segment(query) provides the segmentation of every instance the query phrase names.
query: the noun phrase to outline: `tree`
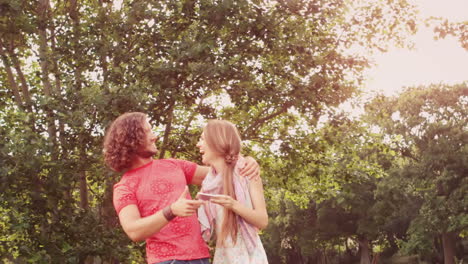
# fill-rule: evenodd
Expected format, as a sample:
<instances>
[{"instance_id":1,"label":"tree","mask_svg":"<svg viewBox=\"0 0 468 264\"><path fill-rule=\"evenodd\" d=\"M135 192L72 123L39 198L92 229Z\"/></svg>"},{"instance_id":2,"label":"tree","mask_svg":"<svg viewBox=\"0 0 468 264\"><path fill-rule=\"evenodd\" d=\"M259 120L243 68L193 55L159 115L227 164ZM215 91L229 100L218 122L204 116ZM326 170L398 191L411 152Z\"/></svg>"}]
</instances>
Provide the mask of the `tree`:
<instances>
[{"instance_id":1,"label":"tree","mask_svg":"<svg viewBox=\"0 0 468 264\"><path fill-rule=\"evenodd\" d=\"M468 21L460 22L451 22L447 19L437 18L434 17L427 19L427 24L431 25L435 34L437 39L442 39L448 36L452 36L457 38L461 45L465 50L468 50Z\"/></svg>"},{"instance_id":2,"label":"tree","mask_svg":"<svg viewBox=\"0 0 468 264\"><path fill-rule=\"evenodd\" d=\"M467 154L468 130L466 119L468 112L467 102L468 96L468 88L466 83L452 86L438 85L409 88L399 96L391 98L383 97L378 97L366 107L374 122L395 139L397 144L396 149L405 159L399 166L400 179L404 180L407 185L406 191L421 201L418 213L412 221L408 232L409 240L405 248L410 252L436 251L433 248L421 247L434 234L438 234L442 240L444 263L454 263L457 252L455 245L468 225L466 209L467 205L466 194L468 189L466 174L468 170L467 165Z\"/></svg>"},{"instance_id":3,"label":"tree","mask_svg":"<svg viewBox=\"0 0 468 264\"><path fill-rule=\"evenodd\" d=\"M345 115L334 115L312 134L303 135L297 133L292 138L284 137L280 151L266 152L262 154L277 162L268 163L266 173L280 176L267 178L271 180L282 181L283 188L271 188L267 190L275 209L271 213L271 226L266 232L267 246L274 255L284 256L284 263L337 263L355 261L362 263L371 263L371 259L376 256L372 245L379 245L382 249L387 247L385 240L394 236L386 226L384 217L379 217L390 210L377 206L385 201L387 197L375 197L376 189L387 176L386 170L393 159L392 154L387 145L382 142L381 136L370 132L368 127L358 121L349 120ZM350 246L348 241L353 241L355 246ZM286 155L277 154L288 151ZM307 152L305 148L300 146L307 146ZM271 241L276 241L273 246Z\"/></svg>"},{"instance_id":4,"label":"tree","mask_svg":"<svg viewBox=\"0 0 468 264\"><path fill-rule=\"evenodd\" d=\"M320 116L356 93L364 70L368 65L366 58L348 54L347 49L354 45L362 45L370 49L383 48L387 45L404 43L404 33L413 32L414 10L404 2L362 1L353 3L337 0L324 2L296 1L124 1L120 4L103 1L6 0L0 4L0 97L0 133L6 140L0 144L2 161L1 210L9 215L0 221L6 226L1 235L8 242L0 254L4 259L42 263L60 262L81 263L94 256L109 260L115 257L122 261L141 261L141 255L132 256L126 239L120 230L111 203L112 183L119 177L103 168L101 150L103 132L111 120L125 111L145 111L156 125L164 128L161 146L161 157L169 156L196 159L196 153L192 146L199 131L193 125L201 118L225 117L239 124L244 138L259 146L286 135L288 126L299 126L300 120L307 120L306 126L313 128ZM219 95L229 99L232 104L215 108L211 102ZM389 12L393 15L376 23L374 18ZM272 186L278 182L271 178Z\"/></svg>"}]
</instances>

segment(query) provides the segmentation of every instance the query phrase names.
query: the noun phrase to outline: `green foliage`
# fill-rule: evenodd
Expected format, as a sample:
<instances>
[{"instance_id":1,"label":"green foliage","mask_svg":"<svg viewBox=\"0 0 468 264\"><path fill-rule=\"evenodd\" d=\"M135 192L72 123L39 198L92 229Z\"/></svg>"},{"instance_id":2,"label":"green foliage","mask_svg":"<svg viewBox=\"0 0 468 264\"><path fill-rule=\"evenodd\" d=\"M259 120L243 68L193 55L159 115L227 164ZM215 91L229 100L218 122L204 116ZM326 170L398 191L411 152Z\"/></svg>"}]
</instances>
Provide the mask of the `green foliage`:
<instances>
[{"instance_id":1,"label":"green foliage","mask_svg":"<svg viewBox=\"0 0 468 264\"><path fill-rule=\"evenodd\" d=\"M468 89L466 84L452 86L436 85L428 87L417 87L408 89L398 97L392 98L378 97L368 107L368 112L372 120L382 128L384 132L393 138L396 151L401 154L402 160L393 167L393 176L407 186L403 188L399 187L401 195L414 199L414 203L405 203L404 206L416 213L412 218L407 234L409 238L403 245L404 252L417 253L427 257L437 255L428 253L440 251L442 247L455 253L459 259L464 256L451 245L460 241L461 235L468 226L466 209L468 205L466 195L468 188L467 182L468 130L466 119L468 112L467 102L468 96ZM432 244L433 237L448 236L452 237L453 241L444 242L439 246Z\"/></svg>"},{"instance_id":2,"label":"green foliage","mask_svg":"<svg viewBox=\"0 0 468 264\"><path fill-rule=\"evenodd\" d=\"M163 128L160 157L176 157L200 161L194 146L200 132L199 124L208 118L227 118L238 124L246 144L244 153L256 156L261 164L271 215L286 240L282 240L275 232L265 231L271 255L280 245L292 245L295 253L279 258L290 263L299 256L320 257L310 249L316 246L332 252L337 244L343 245L346 236L367 235L372 239L378 239L378 229L363 212L373 206L372 194L392 159L389 150L366 127L333 113L333 108L356 94L363 78L363 70L369 66L368 59L348 53L348 47L361 46L371 50L384 49L389 45L405 45L405 33L414 33L415 10L404 1L228 1L168 1L87 1L35 1L8 0L0 2L0 136L0 201L0 259L11 262L52 263L84 263L92 258L127 263L143 263L143 245L132 244L121 231L112 204L112 185L120 177L103 167L101 152L103 131L114 118L127 111L144 111L158 128ZM296 233L300 224L289 216L313 208L320 212L322 227L318 236L312 230L299 237ZM341 217L333 225L339 227L345 221L344 229L330 233L326 225L337 216ZM457 217L446 230L456 230L463 221ZM314 214L310 213L302 221L314 221ZM385 19L375 20L385 14L392 14Z\"/></svg>"},{"instance_id":3,"label":"green foliage","mask_svg":"<svg viewBox=\"0 0 468 264\"><path fill-rule=\"evenodd\" d=\"M327 258L334 263L348 262L357 259L357 242L365 239L383 245L387 240L388 229L380 217L387 208L379 208L379 203L386 201L385 197L374 197L377 187L387 177L386 166L394 159L393 154L383 142L378 134L369 133L369 128L357 121L352 121L341 115L334 115L322 127L315 130L313 134L304 134L302 138L297 132L289 141L284 139L280 151L265 154L282 165L277 168L269 166L264 170L264 174L287 175L280 182L273 184L281 188L271 188L266 190L271 196L269 208L274 208L269 227L265 233L267 239L266 246L274 254L273 259L281 259L282 263L296 263L300 261L307 263L315 263ZM268 180L281 180L268 175ZM276 154L289 151L281 156L274 155ZM294 147L286 147L289 143Z\"/></svg>"}]
</instances>

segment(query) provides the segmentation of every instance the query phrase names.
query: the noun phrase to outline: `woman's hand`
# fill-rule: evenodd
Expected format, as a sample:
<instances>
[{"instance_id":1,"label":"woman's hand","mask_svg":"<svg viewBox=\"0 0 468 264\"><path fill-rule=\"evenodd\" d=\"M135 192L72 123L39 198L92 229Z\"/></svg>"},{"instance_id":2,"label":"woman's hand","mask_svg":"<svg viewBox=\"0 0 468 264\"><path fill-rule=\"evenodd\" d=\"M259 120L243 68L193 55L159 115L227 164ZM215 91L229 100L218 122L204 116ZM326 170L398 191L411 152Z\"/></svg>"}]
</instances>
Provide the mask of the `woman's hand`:
<instances>
[{"instance_id":1,"label":"woman's hand","mask_svg":"<svg viewBox=\"0 0 468 264\"><path fill-rule=\"evenodd\" d=\"M210 199L210 201L216 204L218 204L222 206L227 209L232 210L237 206L238 202L238 201L234 199L230 196L226 195L220 195Z\"/></svg>"}]
</instances>

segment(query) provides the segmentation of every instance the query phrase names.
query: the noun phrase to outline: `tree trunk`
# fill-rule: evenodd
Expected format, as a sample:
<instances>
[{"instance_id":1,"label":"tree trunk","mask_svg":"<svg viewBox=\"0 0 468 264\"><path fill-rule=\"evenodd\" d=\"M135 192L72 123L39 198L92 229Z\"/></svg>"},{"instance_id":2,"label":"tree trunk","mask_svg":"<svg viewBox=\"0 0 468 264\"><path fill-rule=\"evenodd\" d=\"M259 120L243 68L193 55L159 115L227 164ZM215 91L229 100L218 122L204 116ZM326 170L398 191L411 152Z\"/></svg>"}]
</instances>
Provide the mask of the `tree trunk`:
<instances>
[{"instance_id":1,"label":"tree trunk","mask_svg":"<svg viewBox=\"0 0 468 264\"><path fill-rule=\"evenodd\" d=\"M61 90L60 70L56 59L53 59L52 62L53 67L52 67L55 80L55 87L52 91L53 94L55 95L59 95ZM56 41L55 34L56 36L55 28L53 27L51 27L51 48L53 53L55 54L60 51L58 51L56 45Z\"/></svg>"},{"instance_id":2,"label":"tree trunk","mask_svg":"<svg viewBox=\"0 0 468 264\"><path fill-rule=\"evenodd\" d=\"M172 101L170 107L169 106L168 122L167 122L161 149L160 152L159 159L164 158L165 153L168 142L169 139L168 139L171 129L171 128L173 117L175 102L176 101Z\"/></svg>"},{"instance_id":3,"label":"tree trunk","mask_svg":"<svg viewBox=\"0 0 468 264\"><path fill-rule=\"evenodd\" d=\"M105 189L104 194L101 205L101 218L106 226L108 227L115 228L120 227L120 224L113 205L113 186L116 180L109 178L105 181Z\"/></svg>"},{"instance_id":4,"label":"tree trunk","mask_svg":"<svg viewBox=\"0 0 468 264\"><path fill-rule=\"evenodd\" d=\"M46 28L47 22L47 15L49 8L49 0L40 0L38 4L38 13L39 21L38 25L39 45L39 56L41 71L41 77L43 85L43 90L44 94L47 98L51 98L51 94L52 86L49 77L49 62L48 57L47 34ZM46 106L45 110L47 114L48 130L49 138L51 143L55 146L56 136L56 131L54 117L52 110ZM55 154L53 154L53 158L57 158Z\"/></svg>"},{"instance_id":5,"label":"tree trunk","mask_svg":"<svg viewBox=\"0 0 468 264\"><path fill-rule=\"evenodd\" d=\"M108 92L108 83L107 85L108 79L108 63L106 59L108 54L106 53L108 53L107 49L102 49L102 48L98 50L99 56L99 62L102 69L103 79L102 86L103 84L104 91ZM107 44L107 40L105 34L103 34L99 36L99 41L102 42L102 46L104 46ZM100 0L100 8L103 9L103 4ZM105 25L100 25L103 26Z\"/></svg>"},{"instance_id":6,"label":"tree trunk","mask_svg":"<svg viewBox=\"0 0 468 264\"><path fill-rule=\"evenodd\" d=\"M289 251L288 249L288 253L286 257L286 263L303 264L304 262L304 261L300 252L300 249L293 246Z\"/></svg>"},{"instance_id":7,"label":"tree trunk","mask_svg":"<svg viewBox=\"0 0 468 264\"><path fill-rule=\"evenodd\" d=\"M84 171L82 171L80 175L80 207L85 210L87 210L89 206L88 197L88 193L86 176L86 172Z\"/></svg>"},{"instance_id":8,"label":"tree trunk","mask_svg":"<svg viewBox=\"0 0 468 264\"><path fill-rule=\"evenodd\" d=\"M328 258L327 255L326 250L324 250L320 252L320 260L319 264L329 264Z\"/></svg>"},{"instance_id":9,"label":"tree trunk","mask_svg":"<svg viewBox=\"0 0 468 264\"><path fill-rule=\"evenodd\" d=\"M69 15L73 22L73 36L72 40L74 45L74 58L76 65L74 70L75 86L76 91L81 91L83 82L82 77L82 68L83 62L81 62L82 50L80 42L81 35L80 24L80 16L78 2L77 0L73 0L69 2ZM79 179L80 189L80 205L82 209L86 210L89 208L88 195L88 189L86 177L86 172L82 171ZM86 159L86 146L80 149L82 158Z\"/></svg>"},{"instance_id":10,"label":"tree trunk","mask_svg":"<svg viewBox=\"0 0 468 264\"><path fill-rule=\"evenodd\" d=\"M442 239L444 256L444 264L455 264L455 251L454 234L451 232L447 233L443 233L442 235Z\"/></svg>"},{"instance_id":11,"label":"tree trunk","mask_svg":"<svg viewBox=\"0 0 468 264\"><path fill-rule=\"evenodd\" d=\"M22 109L24 107L19 90L9 63L8 59L0 42L0 55L2 59L3 65L4 63L4 68L7 74L7 78L9 85L9 86L12 90L14 97L14 99L18 107Z\"/></svg>"},{"instance_id":12,"label":"tree trunk","mask_svg":"<svg viewBox=\"0 0 468 264\"><path fill-rule=\"evenodd\" d=\"M380 254L378 253L376 253L373 258L372 260L372 264L378 264L379 262Z\"/></svg>"},{"instance_id":13,"label":"tree trunk","mask_svg":"<svg viewBox=\"0 0 468 264\"><path fill-rule=\"evenodd\" d=\"M360 255L360 264L371 264L370 253L370 251L369 242L367 238L358 238L359 247Z\"/></svg>"},{"instance_id":14,"label":"tree trunk","mask_svg":"<svg viewBox=\"0 0 468 264\"><path fill-rule=\"evenodd\" d=\"M31 97L29 92L29 88L23 73L18 59L16 55L17 54L11 54L12 61L15 69L17 73L21 83L22 93L23 93L23 97L27 105L28 110L32 110L31 108L32 104Z\"/></svg>"},{"instance_id":15,"label":"tree trunk","mask_svg":"<svg viewBox=\"0 0 468 264\"><path fill-rule=\"evenodd\" d=\"M264 123L288 111L289 107L293 105L291 102L285 102L280 109L264 117L260 118L253 123L247 128L243 131L244 137L244 139L248 139L256 134L259 127Z\"/></svg>"},{"instance_id":16,"label":"tree trunk","mask_svg":"<svg viewBox=\"0 0 468 264\"><path fill-rule=\"evenodd\" d=\"M48 57L47 38L47 34L45 26L46 22L42 20L42 23L40 23L38 33L39 31L39 57L42 76L43 88L44 94L49 97L51 96L51 92L52 86L50 82L49 75L49 66Z\"/></svg>"},{"instance_id":17,"label":"tree trunk","mask_svg":"<svg viewBox=\"0 0 468 264\"><path fill-rule=\"evenodd\" d=\"M387 241L389 242L391 250L390 251L392 255L395 254L398 250L398 245L396 243L394 236L389 232L387 232L386 237L387 237Z\"/></svg>"},{"instance_id":18,"label":"tree trunk","mask_svg":"<svg viewBox=\"0 0 468 264\"><path fill-rule=\"evenodd\" d=\"M78 4L77 0L71 0L70 3L70 7L69 14L72 19L73 23L73 40L75 48L74 52L75 60L76 65L74 73L76 88L78 91L81 90L82 84L83 83L82 78L82 63L80 59L82 55L82 49L80 43L81 34L80 23L80 16Z\"/></svg>"}]
</instances>

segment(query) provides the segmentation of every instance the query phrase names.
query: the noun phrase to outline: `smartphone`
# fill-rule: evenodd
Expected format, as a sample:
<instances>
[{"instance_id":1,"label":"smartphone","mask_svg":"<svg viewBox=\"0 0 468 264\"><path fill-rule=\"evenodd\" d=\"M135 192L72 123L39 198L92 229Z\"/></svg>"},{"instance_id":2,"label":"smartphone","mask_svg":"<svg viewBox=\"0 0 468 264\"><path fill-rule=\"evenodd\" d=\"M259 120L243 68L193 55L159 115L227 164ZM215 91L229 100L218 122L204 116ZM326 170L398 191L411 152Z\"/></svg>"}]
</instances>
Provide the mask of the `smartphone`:
<instances>
[{"instance_id":1,"label":"smartphone","mask_svg":"<svg viewBox=\"0 0 468 264\"><path fill-rule=\"evenodd\" d=\"M221 195L211 194L199 192L196 196L197 198L198 199L206 201L209 201L211 198L216 197L223 196Z\"/></svg>"}]
</instances>

